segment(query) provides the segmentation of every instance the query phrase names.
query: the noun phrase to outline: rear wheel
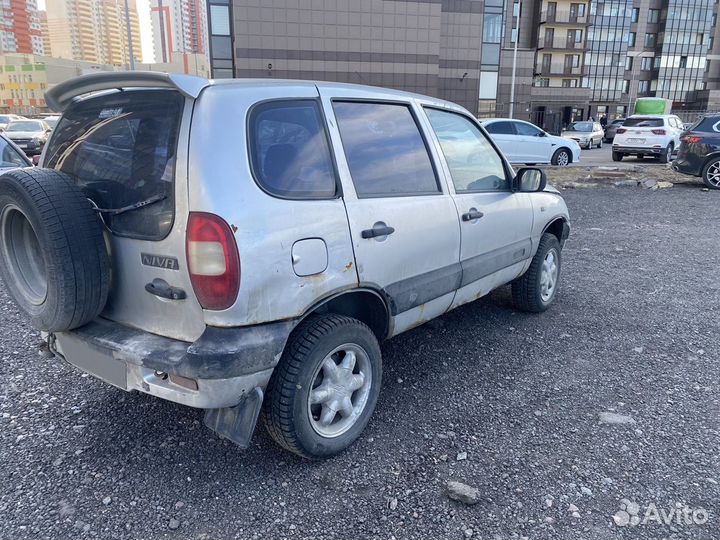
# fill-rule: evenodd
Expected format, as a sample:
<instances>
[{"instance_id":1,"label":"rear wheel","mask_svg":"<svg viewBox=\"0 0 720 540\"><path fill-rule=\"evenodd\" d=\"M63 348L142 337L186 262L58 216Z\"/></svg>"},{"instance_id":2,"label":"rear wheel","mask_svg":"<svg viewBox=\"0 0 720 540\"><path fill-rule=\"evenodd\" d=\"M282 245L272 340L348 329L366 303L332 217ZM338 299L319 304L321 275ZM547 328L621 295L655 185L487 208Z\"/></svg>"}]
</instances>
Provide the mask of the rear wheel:
<instances>
[{"instance_id":1,"label":"rear wheel","mask_svg":"<svg viewBox=\"0 0 720 540\"><path fill-rule=\"evenodd\" d=\"M512 295L515 306L520 310L537 313L547 310L555 299L559 283L561 267L561 250L559 242L556 236L546 232L541 238L537 251L526 274L512 282Z\"/></svg>"},{"instance_id":2,"label":"rear wheel","mask_svg":"<svg viewBox=\"0 0 720 540\"><path fill-rule=\"evenodd\" d=\"M623 160L624 154L620 152L614 151L612 153L612 160L615 162L619 162Z\"/></svg>"},{"instance_id":3,"label":"rear wheel","mask_svg":"<svg viewBox=\"0 0 720 540\"><path fill-rule=\"evenodd\" d=\"M668 145L659 156L659 159L661 163L669 163L672 159L672 155L674 148L674 147L673 143L669 143Z\"/></svg>"},{"instance_id":4,"label":"rear wheel","mask_svg":"<svg viewBox=\"0 0 720 540\"><path fill-rule=\"evenodd\" d=\"M569 152L566 148L561 148L556 151L552 157L551 162L553 165L562 166L567 166L571 161L571 157Z\"/></svg>"},{"instance_id":5,"label":"rear wheel","mask_svg":"<svg viewBox=\"0 0 720 540\"><path fill-rule=\"evenodd\" d=\"M702 178L707 187L711 189L720 189L720 158L715 158L708 162L703 169L702 174Z\"/></svg>"},{"instance_id":6,"label":"rear wheel","mask_svg":"<svg viewBox=\"0 0 720 540\"><path fill-rule=\"evenodd\" d=\"M381 353L376 337L364 323L350 317L333 314L310 317L295 330L269 383L263 410L264 423L273 439L283 447L306 458L319 459L330 457L344 450L358 438L366 426L374 409L381 385L382 367Z\"/></svg>"}]
</instances>

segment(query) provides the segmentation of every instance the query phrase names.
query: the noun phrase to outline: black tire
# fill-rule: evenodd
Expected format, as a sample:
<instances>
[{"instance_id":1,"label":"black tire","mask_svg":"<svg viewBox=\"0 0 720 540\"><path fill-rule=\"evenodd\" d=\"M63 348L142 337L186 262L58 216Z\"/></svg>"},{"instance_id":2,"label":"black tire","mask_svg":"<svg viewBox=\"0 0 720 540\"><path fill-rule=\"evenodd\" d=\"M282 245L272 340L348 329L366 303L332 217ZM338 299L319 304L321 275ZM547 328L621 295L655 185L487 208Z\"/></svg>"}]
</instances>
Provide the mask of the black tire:
<instances>
[{"instance_id":1,"label":"black tire","mask_svg":"<svg viewBox=\"0 0 720 540\"><path fill-rule=\"evenodd\" d=\"M674 145L671 141L668 145L659 156L659 161L662 163L670 163L672 159L672 154L674 149Z\"/></svg>"},{"instance_id":2,"label":"black tire","mask_svg":"<svg viewBox=\"0 0 720 540\"><path fill-rule=\"evenodd\" d=\"M624 154L614 151L612 153L612 160L615 162L619 162L623 160Z\"/></svg>"},{"instance_id":3,"label":"black tire","mask_svg":"<svg viewBox=\"0 0 720 540\"><path fill-rule=\"evenodd\" d=\"M572 162L572 157L568 149L564 148L559 148L553 155L551 159L552 166L553 165L565 166ZM566 159L563 164L560 163L564 160L561 157L562 154L564 154Z\"/></svg>"},{"instance_id":4,"label":"black tire","mask_svg":"<svg viewBox=\"0 0 720 540\"><path fill-rule=\"evenodd\" d=\"M102 311L107 299L110 280L110 263L103 235L102 223L89 201L67 175L50 169L30 168L11 171L0 176L0 274L12 298L27 315L35 328L49 332L67 331L82 326L94 318Z\"/></svg>"},{"instance_id":5,"label":"black tire","mask_svg":"<svg viewBox=\"0 0 720 540\"><path fill-rule=\"evenodd\" d=\"M601 138L600 138L597 145L597 148L600 149L602 148L603 139Z\"/></svg>"},{"instance_id":6,"label":"black tire","mask_svg":"<svg viewBox=\"0 0 720 540\"><path fill-rule=\"evenodd\" d=\"M514 306L523 311L537 313L543 312L551 306L556 297L557 290L560 282L562 258L560 244L556 236L546 232L541 238L537 251L528 270L519 278L512 282L512 295ZM556 255L557 278L548 299L543 299L541 287L542 269L543 263L546 257L553 249Z\"/></svg>"},{"instance_id":7,"label":"black tire","mask_svg":"<svg viewBox=\"0 0 720 540\"><path fill-rule=\"evenodd\" d=\"M263 406L263 420L270 435L283 448L309 459L323 459L335 455L349 447L360 435L367 425L376 404L381 385L382 363L380 348L376 337L370 329L360 321L343 315L327 314L312 317L304 321L296 328L288 341L281 359L270 380ZM345 432L331 437L320 435L309 418L313 413L308 399L323 361L334 349L346 344L351 344L361 348L368 356L371 376L369 392L361 413Z\"/></svg>"},{"instance_id":8,"label":"black tire","mask_svg":"<svg viewBox=\"0 0 720 540\"><path fill-rule=\"evenodd\" d=\"M713 158L707 162L703 168L701 175L704 183L708 188L716 190L720 189L720 179L718 179L717 174L720 169L720 158ZM714 171L711 173L710 171Z\"/></svg>"}]
</instances>

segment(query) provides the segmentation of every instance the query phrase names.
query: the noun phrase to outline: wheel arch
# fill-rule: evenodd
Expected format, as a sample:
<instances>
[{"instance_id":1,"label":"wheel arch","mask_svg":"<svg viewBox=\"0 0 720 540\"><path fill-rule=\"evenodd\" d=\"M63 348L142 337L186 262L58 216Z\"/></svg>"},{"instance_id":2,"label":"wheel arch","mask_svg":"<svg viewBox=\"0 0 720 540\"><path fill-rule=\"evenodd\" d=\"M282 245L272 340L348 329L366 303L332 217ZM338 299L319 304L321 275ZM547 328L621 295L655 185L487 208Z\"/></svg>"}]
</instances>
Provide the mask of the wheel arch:
<instances>
[{"instance_id":1,"label":"wheel arch","mask_svg":"<svg viewBox=\"0 0 720 540\"><path fill-rule=\"evenodd\" d=\"M565 150L568 154L569 159L568 163L573 163L573 153L568 146L562 145L554 151L551 157L551 162L556 161L556 157L560 151Z\"/></svg>"},{"instance_id":2,"label":"wheel arch","mask_svg":"<svg viewBox=\"0 0 720 540\"><path fill-rule=\"evenodd\" d=\"M348 316L359 320L368 326L380 342L391 335L391 316L387 300L382 293L372 287L361 287L348 290L338 291L320 300L305 311L298 323L311 315L321 313L332 313Z\"/></svg>"},{"instance_id":3,"label":"wheel arch","mask_svg":"<svg viewBox=\"0 0 720 540\"><path fill-rule=\"evenodd\" d=\"M702 165L700 169L700 176L702 176L704 172L705 169L710 162L714 160L720 160L720 150L716 150L704 158Z\"/></svg>"},{"instance_id":4,"label":"wheel arch","mask_svg":"<svg viewBox=\"0 0 720 540\"><path fill-rule=\"evenodd\" d=\"M569 220L564 216L557 216L548 223L543 229L542 234L549 233L554 235L560 243L561 247L563 246L569 234Z\"/></svg>"}]
</instances>

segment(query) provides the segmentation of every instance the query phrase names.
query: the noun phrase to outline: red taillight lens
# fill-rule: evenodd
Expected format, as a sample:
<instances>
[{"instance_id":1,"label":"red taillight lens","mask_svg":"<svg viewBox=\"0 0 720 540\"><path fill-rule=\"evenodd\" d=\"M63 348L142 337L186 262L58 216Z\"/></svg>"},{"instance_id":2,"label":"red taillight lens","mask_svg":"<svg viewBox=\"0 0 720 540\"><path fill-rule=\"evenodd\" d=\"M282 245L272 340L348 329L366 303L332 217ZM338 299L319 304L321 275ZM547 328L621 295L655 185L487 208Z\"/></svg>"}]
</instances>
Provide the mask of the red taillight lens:
<instances>
[{"instance_id":1,"label":"red taillight lens","mask_svg":"<svg viewBox=\"0 0 720 540\"><path fill-rule=\"evenodd\" d=\"M624 128L618 128L616 131L617 134L622 134L628 131Z\"/></svg>"},{"instance_id":2,"label":"red taillight lens","mask_svg":"<svg viewBox=\"0 0 720 540\"><path fill-rule=\"evenodd\" d=\"M652 129L651 132L655 135L662 135L662 136L666 135L666 130L664 129Z\"/></svg>"},{"instance_id":3,"label":"red taillight lens","mask_svg":"<svg viewBox=\"0 0 720 540\"><path fill-rule=\"evenodd\" d=\"M688 144L695 144L701 142L701 137L697 136L691 136L689 135L681 138L682 142L684 142Z\"/></svg>"},{"instance_id":4,"label":"red taillight lens","mask_svg":"<svg viewBox=\"0 0 720 540\"><path fill-rule=\"evenodd\" d=\"M192 285L197 298L202 307L209 310L224 310L233 305L238 295L240 280L240 262L237 246L232 231L225 221L213 214L193 212L189 215L186 240L186 254Z\"/></svg>"}]
</instances>

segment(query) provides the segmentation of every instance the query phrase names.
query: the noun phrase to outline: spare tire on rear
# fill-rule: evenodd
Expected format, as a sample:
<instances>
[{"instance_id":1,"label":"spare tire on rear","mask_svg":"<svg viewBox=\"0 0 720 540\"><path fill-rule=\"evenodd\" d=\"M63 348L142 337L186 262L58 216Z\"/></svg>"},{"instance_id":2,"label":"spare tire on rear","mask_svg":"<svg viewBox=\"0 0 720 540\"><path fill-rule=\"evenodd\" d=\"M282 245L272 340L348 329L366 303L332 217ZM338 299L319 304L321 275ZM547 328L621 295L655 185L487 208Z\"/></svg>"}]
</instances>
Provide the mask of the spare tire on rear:
<instances>
[{"instance_id":1,"label":"spare tire on rear","mask_svg":"<svg viewBox=\"0 0 720 540\"><path fill-rule=\"evenodd\" d=\"M110 280L110 263L104 238L102 222L91 203L66 174L50 169L30 168L11 171L0 176L0 274L12 298L29 317L34 327L47 332L68 331L88 323L102 311L107 300Z\"/></svg>"}]
</instances>

